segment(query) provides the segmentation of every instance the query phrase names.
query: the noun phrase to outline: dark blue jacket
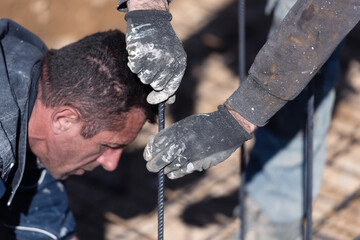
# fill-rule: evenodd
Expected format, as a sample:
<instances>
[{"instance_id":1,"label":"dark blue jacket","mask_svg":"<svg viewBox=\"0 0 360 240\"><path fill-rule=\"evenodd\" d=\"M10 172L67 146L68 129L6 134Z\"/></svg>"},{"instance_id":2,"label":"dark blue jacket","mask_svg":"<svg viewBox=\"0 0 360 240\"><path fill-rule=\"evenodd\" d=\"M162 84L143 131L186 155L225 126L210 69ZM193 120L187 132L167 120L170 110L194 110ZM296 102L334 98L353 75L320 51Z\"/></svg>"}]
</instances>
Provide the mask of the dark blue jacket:
<instances>
[{"instance_id":1,"label":"dark blue jacket","mask_svg":"<svg viewBox=\"0 0 360 240\"><path fill-rule=\"evenodd\" d=\"M39 76L41 59L47 48L45 44L35 35L16 23L8 19L0 19L0 199L5 197L9 206L21 181L24 171L26 157L27 141L27 127L29 118L36 96L37 83Z\"/></svg>"}]
</instances>

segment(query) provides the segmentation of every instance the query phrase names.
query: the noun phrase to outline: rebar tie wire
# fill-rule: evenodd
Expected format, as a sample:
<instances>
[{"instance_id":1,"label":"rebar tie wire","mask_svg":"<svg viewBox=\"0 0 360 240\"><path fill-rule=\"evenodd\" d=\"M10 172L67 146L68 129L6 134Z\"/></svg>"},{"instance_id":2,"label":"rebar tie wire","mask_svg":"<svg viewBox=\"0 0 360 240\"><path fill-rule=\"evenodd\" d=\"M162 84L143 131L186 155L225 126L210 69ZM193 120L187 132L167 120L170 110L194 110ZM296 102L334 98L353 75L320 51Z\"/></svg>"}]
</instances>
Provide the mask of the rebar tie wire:
<instances>
[{"instance_id":1,"label":"rebar tie wire","mask_svg":"<svg viewBox=\"0 0 360 240\"><path fill-rule=\"evenodd\" d=\"M239 50L238 54L239 58L239 70L240 84L245 81L245 65L246 67L245 58L245 41L246 43L245 36L245 0L239 0L238 9L238 17L239 31L238 35L239 39ZM240 230L239 239L244 240L245 238L245 208L244 204L245 200L245 190L246 172L246 168L247 162L245 152L245 144L241 145L240 166L240 178L241 180L238 201L239 199L240 217L239 215L240 221Z\"/></svg>"},{"instance_id":2,"label":"rebar tie wire","mask_svg":"<svg viewBox=\"0 0 360 240\"><path fill-rule=\"evenodd\" d=\"M158 240L163 240L164 224L164 169L161 169L158 174L158 225ZM163 129L165 128L165 103L163 102L158 105L159 124L158 127L159 132Z\"/></svg>"}]
</instances>

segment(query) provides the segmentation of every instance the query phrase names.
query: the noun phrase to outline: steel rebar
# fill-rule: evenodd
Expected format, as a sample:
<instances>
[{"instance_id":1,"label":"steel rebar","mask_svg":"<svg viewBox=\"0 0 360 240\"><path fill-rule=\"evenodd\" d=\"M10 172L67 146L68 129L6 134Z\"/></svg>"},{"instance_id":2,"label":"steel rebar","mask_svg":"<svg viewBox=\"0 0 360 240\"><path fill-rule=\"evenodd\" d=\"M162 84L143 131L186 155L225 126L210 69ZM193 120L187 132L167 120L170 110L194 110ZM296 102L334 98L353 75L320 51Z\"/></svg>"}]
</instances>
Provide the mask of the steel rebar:
<instances>
[{"instance_id":1,"label":"steel rebar","mask_svg":"<svg viewBox=\"0 0 360 240\"><path fill-rule=\"evenodd\" d=\"M313 162L313 131L314 125L313 127L314 105L314 81L311 81L308 87L307 111L306 128L305 136L306 138L306 144L305 167L305 192L306 210L305 214L306 224L304 235L305 233L305 239L308 240L312 239L312 194Z\"/></svg>"},{"instance_id":2,"label":"steel rebar","mask_svg":"<svg viewBox=\"0 0 360 240\"><path fill-rule=\"evenodd\" d=\"M164 171L165 170L161 169L158 174L158 225L158 240L163 240L164 228ZM165 127L165 103L160 103L158 107L159 123L159 124L158 128L159 132Z\"/></svg>"},{"instance_id":3,"label":"steel rebar","mask_svg":"<svg viewBox=\"0 0 360 240\"><path fill-rule=\"evenodd\" d=\"M238 35L239 39L239 50L238 54L239 58L239 70L240 84L245 81L245 69L246 65L245 60L245 0L239 0L238 11L238 17L239 31ZM239 191L239 206L240 230L239 239L244 240L245 238L245 200L245 195L246 167L245 144L241 145L240 166L240 177L241 181Z\"/></svg>"}]
</instances>

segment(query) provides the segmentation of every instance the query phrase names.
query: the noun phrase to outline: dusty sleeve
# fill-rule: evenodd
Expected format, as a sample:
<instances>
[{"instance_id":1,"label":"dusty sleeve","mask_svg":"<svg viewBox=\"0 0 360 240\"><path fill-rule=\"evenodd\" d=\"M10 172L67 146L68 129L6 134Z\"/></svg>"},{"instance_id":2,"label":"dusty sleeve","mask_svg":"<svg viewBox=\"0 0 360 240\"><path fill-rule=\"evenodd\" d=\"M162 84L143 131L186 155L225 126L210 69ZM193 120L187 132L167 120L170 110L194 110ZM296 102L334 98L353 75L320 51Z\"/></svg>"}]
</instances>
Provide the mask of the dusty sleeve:
<instances>
[{"instance_id":1,"label":"dusty sleeve","mask_svg":"<svg viewBox=\"0 0 360 240\"><path fill-rule=\"evenodd\" d=\"M249 71L248 77L227 101L230 106L247 120L258 126L262 126L266 124L268 120L290 100L294 99L306 86L316 73L326 61L345 36L351 31L359 21L360 17L360 0L298 0L278 28L261 49L257 55Z\"/></svg>"},{"instance_id":2,"label":"dusty sleeve","mask_svg":"<svg viewBox=\"0 0 360 240\"><path fill-rule=\"evenodd\" d=\"M118 0L117 10L121 11L122 12L126 12L128 11L127 6L127 0ZM173 0L168 0L168 4L169 3Z\"/></svg>"}]
</instances>

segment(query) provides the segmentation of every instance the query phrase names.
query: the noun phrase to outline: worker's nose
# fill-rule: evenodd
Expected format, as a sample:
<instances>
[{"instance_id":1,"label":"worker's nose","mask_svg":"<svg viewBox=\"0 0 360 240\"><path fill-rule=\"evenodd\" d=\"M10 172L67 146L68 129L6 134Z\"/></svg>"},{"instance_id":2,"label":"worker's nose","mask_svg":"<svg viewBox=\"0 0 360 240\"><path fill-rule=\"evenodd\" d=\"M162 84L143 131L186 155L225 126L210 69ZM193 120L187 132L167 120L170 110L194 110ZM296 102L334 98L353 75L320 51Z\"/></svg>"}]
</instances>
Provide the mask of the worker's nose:
<instances>
[{"instance_id":1,"label":"worker's nose","mask_svg":"<svg viewBox=\"0 0 360 240\"><path fill-rule=\"evenodd\" d=\"M123 151L123 149L107 149L101 156L97 158L97 162L99 162L105 170L110 171L111 171L115 170L117 166L120 159L120 157Z\"/></svg>"}]
</instances>

